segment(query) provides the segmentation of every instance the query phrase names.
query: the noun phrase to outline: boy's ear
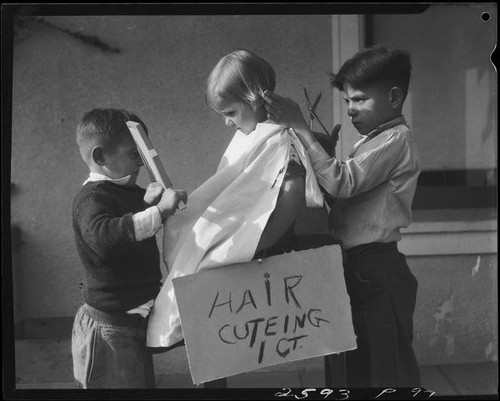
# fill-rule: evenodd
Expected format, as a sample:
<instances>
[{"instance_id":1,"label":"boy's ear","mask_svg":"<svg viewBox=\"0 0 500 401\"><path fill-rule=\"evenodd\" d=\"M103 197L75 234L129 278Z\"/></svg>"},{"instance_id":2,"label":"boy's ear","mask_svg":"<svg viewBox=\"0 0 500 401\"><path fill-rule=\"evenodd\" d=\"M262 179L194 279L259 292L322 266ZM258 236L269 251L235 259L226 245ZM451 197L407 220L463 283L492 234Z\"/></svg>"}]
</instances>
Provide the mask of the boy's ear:
<instances>
[{"instance_id":1,"label":"boy's ear","mask_svg":"<svg viewBox=\"0 0 500 401\"><path fill-rule=\"evenodd\" d=\"M102 147L98 146L97 146L92 149L91 154L92 159L96 164L100 166L104 166L105 164L105 159Z\"/></svg>"},{"instance_id":2,"label":"boy's ear","mask_svg":"<svg viewBox=\"0 0 500 401\"><path fill-rule=\"evenodd\" d=\"M389 101L391 105L394 109L399 107L402 106L404 98L403 93L400 87L397 86L393 87L389 90Z\"/></svg>"}]
</instances>

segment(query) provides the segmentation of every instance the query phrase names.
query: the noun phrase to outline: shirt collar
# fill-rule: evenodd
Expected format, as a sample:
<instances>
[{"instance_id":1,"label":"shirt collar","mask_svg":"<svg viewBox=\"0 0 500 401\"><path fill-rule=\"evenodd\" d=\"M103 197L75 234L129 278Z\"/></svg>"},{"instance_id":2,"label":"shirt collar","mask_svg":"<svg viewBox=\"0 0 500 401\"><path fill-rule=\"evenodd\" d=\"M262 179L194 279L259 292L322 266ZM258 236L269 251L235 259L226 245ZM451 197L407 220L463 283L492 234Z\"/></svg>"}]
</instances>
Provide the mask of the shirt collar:
<instances>
[{"instance_id":1,"label":"shirt collar","mask_svg":"<svg viewBox=\"0 0 500 401\"><path fill-rule=\"evenodd\" d=\"M382 124L364 136L355 144L348 157L351 158L356 154L356 152L361 145L367 142L382 132L395 126L402 124L406 124L406 120L402 114L394 119Z\"/></svg>"},{"instance_id":2,"label":"shirt collar","mask_svg":"<svg viewBox=\"0 0 500 401\"><path fill-rule=\"evenodd\" d=\"M397 125L404 124L406 124L406 120L402 114L394 119L382 124L367 134L365 142L381 133L382 132L393 127Z\"/></svg>"},{"instance_id":3,"label":"shirt collar","mask_svg":"<svg viewBox=\"0 0 500 401\"><path fill-rule=\"evenodd\" d=\"M130 179L131 175L116 179L114 179L103 174L98 173L90 172L89 176L85 182L82 184L84 185L89 182L102 181L110 181L119 185L127 185L127 184Z\"/></svg>"}]
</instances>

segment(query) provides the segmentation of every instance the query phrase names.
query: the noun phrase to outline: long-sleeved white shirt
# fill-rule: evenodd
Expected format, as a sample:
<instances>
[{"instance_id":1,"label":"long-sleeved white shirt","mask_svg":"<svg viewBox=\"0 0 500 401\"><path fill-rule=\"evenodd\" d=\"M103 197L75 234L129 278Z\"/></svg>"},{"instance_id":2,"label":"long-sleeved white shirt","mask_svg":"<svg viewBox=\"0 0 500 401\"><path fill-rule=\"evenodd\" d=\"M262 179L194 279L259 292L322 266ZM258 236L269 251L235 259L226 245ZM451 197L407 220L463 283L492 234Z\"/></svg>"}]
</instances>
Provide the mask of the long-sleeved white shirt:
<instances>
[{"instance_id":1,"label":"long-sleeved white shirt","mask_svg":"<svg viewBox=\"0 0 500 401\"><path fill-rule=\"evenodd\" d=\"M378 127L355 144L353 150L345 162L341 162L334 158L330 158L317 141L307 149L319 183L335 200L330 214L332 235L338 240L344 249L349 249L359 245L375 242L392 242L401 240L400 229L409 225L412 219L411 206L416 188L420 169L416 147L409 128L406 124L404 117L401 116Z\"/></svg>"}]
</instances>

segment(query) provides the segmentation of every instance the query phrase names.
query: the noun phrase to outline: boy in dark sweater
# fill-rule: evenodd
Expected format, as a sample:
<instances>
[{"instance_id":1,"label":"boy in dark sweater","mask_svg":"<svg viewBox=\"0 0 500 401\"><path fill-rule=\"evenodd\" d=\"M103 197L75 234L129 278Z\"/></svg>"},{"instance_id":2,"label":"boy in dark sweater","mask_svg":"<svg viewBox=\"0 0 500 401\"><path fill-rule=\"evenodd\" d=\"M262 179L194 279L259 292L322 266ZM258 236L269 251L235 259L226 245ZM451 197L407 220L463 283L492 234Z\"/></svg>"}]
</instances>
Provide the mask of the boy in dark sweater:
<instances>
[{"instance_id":1,"label":"boy in dark sweater","mask_svg":"<svg viewBox=\"0 0 500 401\"><path fill-rule=\"evenodd\" d=\"M118 109L94 109L84 115L77 129L77 142L82 158L89 167L90 175L75 198L73 206L73 226L77 250L84 269L82 292L83 302L75 317L72 338L72 349L74 373L75 378L83 388L141 388L154 387L154 374L152 356L146 349L146 335L148 314L161 285L160 259L155 237L165 220L175 212L177 205L181 200L187 203L187 193L181 190L165 189L158 183L151 183L146 190L136 185L140 168L143 164L135 143L126 125L129 120L144 124L136 115Z\"/></svg>"}]
</instances>

